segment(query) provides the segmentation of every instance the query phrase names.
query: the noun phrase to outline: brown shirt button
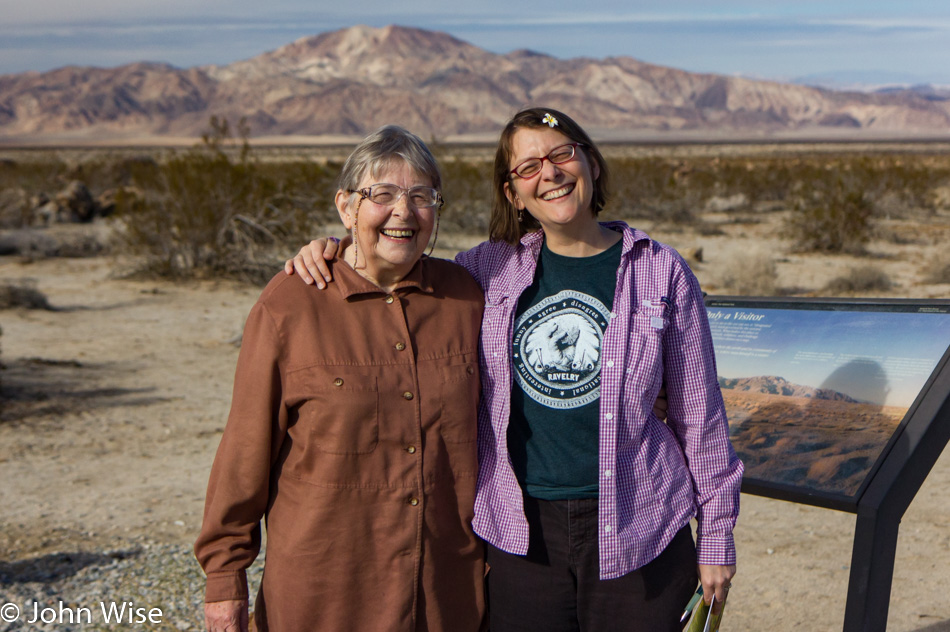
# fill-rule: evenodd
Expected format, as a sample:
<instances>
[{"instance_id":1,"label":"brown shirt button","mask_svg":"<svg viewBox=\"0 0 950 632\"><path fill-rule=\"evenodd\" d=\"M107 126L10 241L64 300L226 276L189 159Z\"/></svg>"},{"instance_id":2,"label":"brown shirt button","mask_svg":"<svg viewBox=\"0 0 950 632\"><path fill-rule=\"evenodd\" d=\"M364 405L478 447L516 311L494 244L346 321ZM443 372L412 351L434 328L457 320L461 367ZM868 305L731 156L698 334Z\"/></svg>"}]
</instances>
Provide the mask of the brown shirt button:
<instances>
[{"instance_id":1,"label":"brown shirt button","mask_svg":"<svg viewBox=\"0 0 950 632\"><path fill-rule=\"evenodd\" d=\"M413 393L406 391L408 392L404 392L403 395L404 399L408 400L412 400L414 396L413 397Z\"/></svg>"},{"instance_id":2,"label":"brown shirt button","mask_svg":"<svg viewBox=\"0 0 950 632\"><path fill-rule=\"evenodd\" d=\"M391 304L394 302L394 298L391 296L386 296L385 301L387 304Z\"/></svg>"},{"instance_id":3,"label":"brown shirt button","mask_svg":"<svg viewBox=\"0 0 950 632\"><path fill-rule=\"evenodd\" d=\"M405 350L406 346L403 342L399 342L395 344L395 349L399 351Z\"/></svg>"},{"instance_id":4,"label":"brown shirt button","mask_svg":"<svg viewBox=\"0 0 950 632\"><path fill-rule=\"evenodd\" d=\"M413 454L416 452L416 447L411 445L407 447L406 450L408 453Z\"/></svg>"},{"instance_id":5,"label":"brown shirt button","mask_svg":"<svg viewBox=\"0 0 950 632\"><path fill-rule=\"evenodd\" d=\"M472 375L474 372L474 368L471 366L467 366L466 369L467 374Z\"/></svg>"},{"instance_id":6,"label":"brown shirt button","mask_svg":"<svg viewBox=\"0 0 950 632\"><path fill-rule=\"evenodd\" d=\"M413 497L408 501L411 506L416 506L419 504L419 500L417 498Z\"/></svg>"},{"instance_id":7,"label":"brown shirt button","mask_svg":"<svg viewBox=\"0 0 950 632\"><path fill-rule=\"evenodd\" d=\"M344 382L343 379L338 377L334 381L334 385L340 387L338 386L342 386Z\"/></svg>"}]
</instances>

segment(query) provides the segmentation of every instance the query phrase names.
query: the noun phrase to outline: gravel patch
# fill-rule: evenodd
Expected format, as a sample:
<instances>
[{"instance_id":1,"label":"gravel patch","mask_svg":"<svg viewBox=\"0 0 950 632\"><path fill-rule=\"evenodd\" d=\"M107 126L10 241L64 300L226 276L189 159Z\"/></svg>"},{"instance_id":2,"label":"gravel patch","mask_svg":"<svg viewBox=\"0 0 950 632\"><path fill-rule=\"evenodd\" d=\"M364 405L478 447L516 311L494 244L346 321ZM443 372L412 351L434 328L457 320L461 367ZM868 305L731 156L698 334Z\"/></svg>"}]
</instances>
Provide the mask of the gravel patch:
<instances>
[{"instance_id":1,"label":"gravel patch","mask_svg":"<svg viewBox=\"0 0 950 632\"><path fill-rule=\"evenodd\" d=\"M55 630L62 632L128 629L147 630L204 630L203 613L204 576L189 545L146 543L128 549L92 552L56 553L14 562L0 562L0 632L17 632L25 630ZM253 596L259 583L263 565L263 553L249 571L249 581ZM11 605L19 609L19 619L10 621L16 611ZM38 622L31 623L38 611L40 615ZM125 606L121 622L116 618Z\"/></svg>"}]
</instances>

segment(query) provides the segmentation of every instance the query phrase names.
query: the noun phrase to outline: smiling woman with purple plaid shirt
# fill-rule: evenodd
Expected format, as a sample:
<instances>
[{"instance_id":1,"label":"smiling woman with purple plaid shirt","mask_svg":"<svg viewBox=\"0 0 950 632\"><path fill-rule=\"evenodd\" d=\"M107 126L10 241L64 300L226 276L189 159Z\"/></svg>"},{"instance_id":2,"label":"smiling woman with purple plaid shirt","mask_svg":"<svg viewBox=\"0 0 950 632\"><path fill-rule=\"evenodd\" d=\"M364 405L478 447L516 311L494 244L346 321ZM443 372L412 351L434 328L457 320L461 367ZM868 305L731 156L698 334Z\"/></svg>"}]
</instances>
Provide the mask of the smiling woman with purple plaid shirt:
<instances>
[{"instance_id":1,"label":"smiling woman with purple plaid shirt","mask_svg":"<svg viewBox=\"0 0 950 632\"><path fill-rule=\"evenodd\" d=\"M503 130L495 158L490 240L455 258L481 284L486 300L481 333L482 394L478 416L479 475L473 527L488 544L491 631L679 631L679 616L701 576L706 601L724 601L737 562L732 533L738 514L742 466L730 444L707 318L698 282L681 257L671 248L620 222L598 223L596 217L607 201L607 163L584 130L565 114L547 107L521 110ZM293 263L304 279L329 280L322 259L324 239L303 248ZM669 415L665 423L653 413L653 403L665 385ZM695 545L688 523L697 520Z\"/></svg>"}]
</instances>

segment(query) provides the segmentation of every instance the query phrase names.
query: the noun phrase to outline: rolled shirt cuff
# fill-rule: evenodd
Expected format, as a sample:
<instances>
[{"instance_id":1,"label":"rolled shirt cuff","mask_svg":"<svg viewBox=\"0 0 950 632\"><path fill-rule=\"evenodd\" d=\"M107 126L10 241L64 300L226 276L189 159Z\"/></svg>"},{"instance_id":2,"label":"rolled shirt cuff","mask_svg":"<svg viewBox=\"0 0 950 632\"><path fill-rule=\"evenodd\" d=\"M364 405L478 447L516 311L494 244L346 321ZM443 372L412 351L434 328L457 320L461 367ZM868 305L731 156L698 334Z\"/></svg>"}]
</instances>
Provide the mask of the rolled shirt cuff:
<instances>
[{"instance_id":1,"label":"rolled shirt cuff","mask_svg":"<svg viewBox=\"0 0 950 632\"><path fill-rule=\"evenodd\" d=\"M700 564L713 565L732 565L736 564L736 550L733 535L730 533L726 535L697 535L696 550L697 548L697 562Z\"/></svg>"},{"instance_id":2,"label":"rolled shirt cuff","mask_svg":"<svg viewBox=\"0 0 950 632\"><path fill-rule=\"evenodd\" d=\"M248 600L248 590L246 574L244 569L236 571L218 571L212 572L207 575L205 598L205 603L233 600Z\"/></svg>"}]
</instances>

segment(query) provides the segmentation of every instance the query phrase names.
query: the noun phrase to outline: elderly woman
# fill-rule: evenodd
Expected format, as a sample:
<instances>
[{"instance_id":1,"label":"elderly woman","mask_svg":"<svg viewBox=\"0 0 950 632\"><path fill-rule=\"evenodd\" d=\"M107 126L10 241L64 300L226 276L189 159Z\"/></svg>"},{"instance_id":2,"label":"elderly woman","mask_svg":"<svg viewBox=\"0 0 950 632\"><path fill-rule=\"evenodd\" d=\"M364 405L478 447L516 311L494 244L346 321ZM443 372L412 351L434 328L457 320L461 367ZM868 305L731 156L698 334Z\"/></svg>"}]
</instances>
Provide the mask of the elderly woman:
<instances>
[{"instance_id":1,"label":"elderly woman","mask_svg":"<svg viewBox=\"0 0 950 632\"><path fill-rule=\"evenodd\" d=\"M495 155L490 239L456 258L480 284L486 300L481 332L482 394L479 413L479 474L474 529L487 543L491 632L679 631L679 618L700 577L706 602L723 602L736 569L733 537L743 468L730 443L707 317L698 282L682 258L671 248L620 222L599 223L597 217L607 200L607 164L585 131L565 114L544 107L521 110L503 129ZM308 280L332 277L321 260L335 252L335 244L317 240L288 264ZM668 397L668 421L664 423L651 408L663 385ZM698 520L695 544L688 523Z\"/></svg>"},{"instance_id":2,"label":"elderly woman","mask_svg":"<svg viewBox=\"0 0 950 632\"><path fill-rule=\"evenodd\" d=\"M207 577L205 618L209 631L248 630L248 591L245 571L260 551L262 518L267 529L265 570L254 613L257 629L283 632L323 630L478 631L483 620L484 548L471 527L477 470L476 411L479 390L478 335L484 295L469 274L456 264L423 256L442 206L440 174L435 159L418 137L391 125L366 138L349 157L340 173L336 204L341 219L352 236L352 245L327 264L335 279L326 292L315 292L299 279L280 274L268 284L248 317L237 367L231 411L211 473L202 530L194 548Z\"/></svg>"}]
</instances>

